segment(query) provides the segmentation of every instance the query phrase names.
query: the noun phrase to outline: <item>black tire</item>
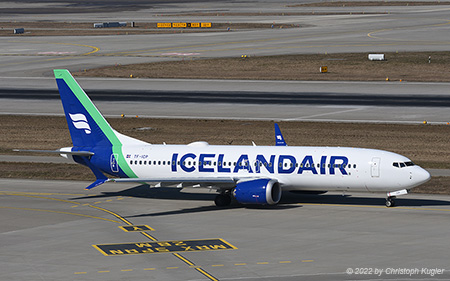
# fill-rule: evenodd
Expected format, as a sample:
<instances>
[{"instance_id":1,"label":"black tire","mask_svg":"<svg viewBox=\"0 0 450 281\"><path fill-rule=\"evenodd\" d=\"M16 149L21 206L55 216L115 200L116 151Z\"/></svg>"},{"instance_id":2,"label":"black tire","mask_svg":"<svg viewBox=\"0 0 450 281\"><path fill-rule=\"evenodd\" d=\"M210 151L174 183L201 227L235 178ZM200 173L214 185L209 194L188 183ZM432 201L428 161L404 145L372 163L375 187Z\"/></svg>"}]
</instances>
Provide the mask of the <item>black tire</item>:
<instances>
[{"instance_id":1,"label":"black tire","mask_svg":"<svg viewBox=\"0 0 450 281\"><path fill-rule=\"evenodd\" d=\"M220 194L218 195L217 195L214 201L216 206L219 207L225 207L230 205L231 203L231 197L228 195L224 194Z\"/></svg>"},{"instance_id":2,"label":"black tire","mask_svg":"<svg viewBox=\"0 0 450 281\"><path fill-rule=\"evenodd\" d=\"M391 199L387 199L389 200L386 200L386 207L394 207L395 205L395 201Z\"/></svg>"}]
</instances>

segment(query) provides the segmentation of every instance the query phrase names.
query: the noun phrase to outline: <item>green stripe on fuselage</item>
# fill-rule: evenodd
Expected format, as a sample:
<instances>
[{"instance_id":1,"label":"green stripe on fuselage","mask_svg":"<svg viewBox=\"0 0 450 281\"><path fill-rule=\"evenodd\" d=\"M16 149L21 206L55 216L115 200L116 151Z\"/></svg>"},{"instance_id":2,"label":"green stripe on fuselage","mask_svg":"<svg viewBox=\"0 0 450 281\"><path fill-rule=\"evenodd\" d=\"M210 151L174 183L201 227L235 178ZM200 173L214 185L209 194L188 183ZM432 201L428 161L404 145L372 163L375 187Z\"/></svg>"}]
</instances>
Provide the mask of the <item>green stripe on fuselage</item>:
<instances>
[{"instance_id":1,"label":"green stripe on fuselage","mask_svg":"<svg viewBox=\"0 0 450 281\"><path fill-rule=\"evenodd\" d=\"M109 124L89 98L73 77L68 70L54 69L55 79L63 79L68 86L83 106L100 128L111 143L113 153L117 155L119 159L116 159L120 168L128 177L133 178L137 177L133 171L128 164L122 153L122 144L114 132Z\"/></svg>"}]
</instances>

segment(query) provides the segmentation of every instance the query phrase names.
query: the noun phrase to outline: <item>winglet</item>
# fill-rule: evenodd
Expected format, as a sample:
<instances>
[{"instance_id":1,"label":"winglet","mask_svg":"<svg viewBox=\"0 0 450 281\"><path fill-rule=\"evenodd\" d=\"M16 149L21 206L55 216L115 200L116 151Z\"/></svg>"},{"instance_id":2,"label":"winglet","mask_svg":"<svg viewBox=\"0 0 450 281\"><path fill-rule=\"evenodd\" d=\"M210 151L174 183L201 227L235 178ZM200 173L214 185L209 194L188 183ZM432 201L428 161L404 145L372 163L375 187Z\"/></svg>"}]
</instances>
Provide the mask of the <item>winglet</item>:
<instances>
[{"instance_id":1,"label":"winglet","mask_svg":"<svg viewBox=\"0 0 450 281\"><path fill-rule=\"evenodd\" d=\"M104 179L98 179L90 185L89 186L85 188L85 190L89 190L94 188L106 182L110 181L110 179L106 179L108 178Z\"/></svg>"},{"instance_id":2,"label":"winglet","mask_svg":"<svg viewBox=\"0 0 450 281\"><path fill-rule=\"evenodd\" d=\"M287 145L282 134L280 129L277 123L275 123L275 145L278 146L287 146Z\"/></svg>"}]
</instances>

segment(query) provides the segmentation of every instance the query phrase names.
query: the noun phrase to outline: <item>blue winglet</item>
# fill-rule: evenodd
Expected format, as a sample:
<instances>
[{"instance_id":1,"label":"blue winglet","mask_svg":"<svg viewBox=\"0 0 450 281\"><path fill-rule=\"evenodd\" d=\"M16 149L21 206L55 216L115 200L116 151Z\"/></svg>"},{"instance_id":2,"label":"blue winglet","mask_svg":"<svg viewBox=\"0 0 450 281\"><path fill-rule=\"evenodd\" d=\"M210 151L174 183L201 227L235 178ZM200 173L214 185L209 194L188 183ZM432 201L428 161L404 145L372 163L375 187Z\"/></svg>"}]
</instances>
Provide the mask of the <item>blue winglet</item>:
<instances>
[{"instance_id":1,"label":"blue winglet","mask_svg":"<svg viewBox=\"0 0 450 281\"><path fill-rule=\"evenodd\" d=\"M88 158L84 156L74 156L74 160L77 162L84 162L85 165L89 167L96 177L96 181L87 187L86 186L85 190L89 190L98 186L110 180L96 167L96 166L92 164Z\"/></svg>"},{"instance_id":2,"label":"blue winglet","mask_svg":"<svg viewBox=\"0 0 450 281\"><path fill-rule=\"evenodd\" d=\"M275 145L278 146L287 146L287 145L282 134L280 129L277 123L275 123Z\"/></svg>"},{"instance_id":3,"label":"blue winglet","mask_svg":"<svg viewBox=\"0 0 450 281\"><path fill-rule=\"evenodd\" d=\"M110 180L106 178L107 179L98 179L93 183L92 184L85 188L85 190L89 190L98 186Z\"/></svg>"}]
</instances>

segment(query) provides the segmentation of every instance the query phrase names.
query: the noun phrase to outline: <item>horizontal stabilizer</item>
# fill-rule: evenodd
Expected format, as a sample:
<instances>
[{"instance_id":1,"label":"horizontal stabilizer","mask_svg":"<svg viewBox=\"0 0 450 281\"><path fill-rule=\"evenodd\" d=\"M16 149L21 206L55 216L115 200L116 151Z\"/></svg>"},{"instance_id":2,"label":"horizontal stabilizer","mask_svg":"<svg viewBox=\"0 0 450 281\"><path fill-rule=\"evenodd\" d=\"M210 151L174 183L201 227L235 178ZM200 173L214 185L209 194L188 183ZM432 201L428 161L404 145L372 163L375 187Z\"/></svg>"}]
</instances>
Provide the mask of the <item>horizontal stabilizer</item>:
<instances>
[{"instance_id":1,"label":"horizontal stabilizer","mask_svg":"<svg viewBox=\"0 0 450 281\"><path fill-rule=\"evenodd\" d=\"M85 151L70 151L52 150L31 150L17 149L13 149L13 151L18 152L25 152L44 153L65 154L68 155L87 156L91 156L95 154L93 152Z\"/></svg>"}]
</instances>

